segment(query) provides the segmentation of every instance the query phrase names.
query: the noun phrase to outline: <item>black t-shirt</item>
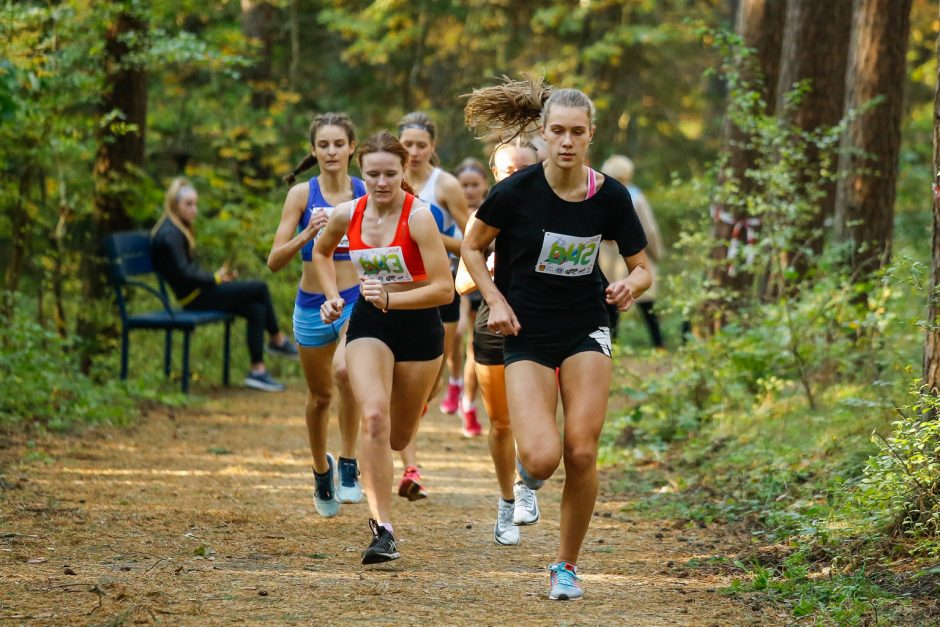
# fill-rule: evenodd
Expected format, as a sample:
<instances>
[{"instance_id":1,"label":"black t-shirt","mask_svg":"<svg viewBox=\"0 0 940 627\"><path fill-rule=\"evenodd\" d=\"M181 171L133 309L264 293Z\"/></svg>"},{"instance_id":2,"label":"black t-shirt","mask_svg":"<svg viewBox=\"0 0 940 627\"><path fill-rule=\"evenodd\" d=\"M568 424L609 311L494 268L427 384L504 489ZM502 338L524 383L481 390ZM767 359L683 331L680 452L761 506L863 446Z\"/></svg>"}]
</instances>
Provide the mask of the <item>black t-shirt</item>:
<instances>
[{"instance_id":1,"label":"black t-shirt","mask_svg":"<svg viewBox=\"0 0 940 627\"><path fill-rule=\"evenodd\" d=\"M593 197L579 202L569 202L558 197L548 184L542 164L535 164L515 173L494 187L477 212L477 218L500 231L495 240L496 249L495 283L511 305L522 327L520 337L556 336L560 332L586 333L610 323L605 306L604 280L597 261L602 240L614 240L623 256L635 255L646 247L647 240L626 188L610 176L605 177L603 184Z\"/></svg>"}]
</instances>

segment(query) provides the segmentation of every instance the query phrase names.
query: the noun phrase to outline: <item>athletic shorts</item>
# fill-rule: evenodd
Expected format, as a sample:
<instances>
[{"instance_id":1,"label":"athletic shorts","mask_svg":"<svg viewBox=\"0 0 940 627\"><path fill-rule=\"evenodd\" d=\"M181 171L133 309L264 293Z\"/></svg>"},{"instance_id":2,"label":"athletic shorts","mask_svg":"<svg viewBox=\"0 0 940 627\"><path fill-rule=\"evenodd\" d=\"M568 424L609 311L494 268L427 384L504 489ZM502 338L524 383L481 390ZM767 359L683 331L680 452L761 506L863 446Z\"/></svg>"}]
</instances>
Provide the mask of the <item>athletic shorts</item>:
<instances>
[{"instance_id":1,"label":"athletic shorts","mask_svg":"<svg viewBox=\"0 0 940 627\"><path fill-rule=\"evenodd\" d=\"M396 362L419 361L429 361L443 355L444 335L440 315L437 307L414 310L390 310L384 313L360 296L349 322L346 341L347 346L359 338L374 338L384 343L391 351Z\"/></svg>"},{"instance_id":2,"label":"athletic shorts","mask_svg":"<svg viewBox=\"0 0 940 627\"><path fill-rule=\"evenodd\" d=\"M479 291L474 291L465 297L469 299L470 305L470 309L475 312L478 312L483 302L483 298Z\"/></svg>"},{"instance_id":3,"label":"athletic shorts","mask_svg":"<svg viewBox=\"0 0 940 627\"><path fill-rule=\"evenodd\" d=\"M343 311L340 318L328 324L323 322L320 315L320 309L326 298L324 294L307 292L299 289L295 302L293 317L294 336L298 344L303 347L319 347L335 342L339 339L343 327L349 319L359 294L359 286L355 285L339 293L345 302Z\"/></svg>"},{"instance_id":4,"label":"athletic shorts","mask_svg":"<svg viewBox=\"0 0 940 627\"><path fill-rule=\"evenodd\" d=\"M599 352L611 358L610 327L602 326L589 333L579 332L567 332L563 329L551 336L541 336L535 339L524 336L509 336L504 338L504 363L507 367L511 364L520 361L532 361L552 369L559 368L564 360L573 355L583 352Z\"/></svg>"},{"instance_id":5,"label":"athletic shorts","mask_svg":"<svg viewBox=\"0 0 940 627\"><path fill-rule=\"evenodd\" d=\"M498 366L503 365L504 361L503 351L504 347L503 337L494 333L487 328L489 309L484 306L478 313L474 326L473 337L474 361L482 366Z\"/></svg>"},{"instance_id":6,"label":"athletic shorts","mask_svg":"<svg viewBox=\"0 0 940 627\"><path fill-rule=\"evenodd\" d=\"M455 323L459 321L460 315L460 295L455 291L453 300L451 303L444 305L438 307L440 314L441 321L444 323Z\"/></svg>"}]
</instances>

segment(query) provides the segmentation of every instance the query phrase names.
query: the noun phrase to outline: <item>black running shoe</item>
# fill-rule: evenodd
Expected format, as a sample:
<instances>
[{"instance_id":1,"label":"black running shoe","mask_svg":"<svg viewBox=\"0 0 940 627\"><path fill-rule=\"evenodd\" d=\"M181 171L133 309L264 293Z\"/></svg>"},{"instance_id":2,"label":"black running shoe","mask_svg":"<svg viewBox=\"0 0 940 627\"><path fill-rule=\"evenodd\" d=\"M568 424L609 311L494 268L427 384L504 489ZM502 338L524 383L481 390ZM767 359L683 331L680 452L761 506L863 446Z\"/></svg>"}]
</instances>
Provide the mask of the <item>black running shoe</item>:
<instances>
[{"instance_id":1,"label":"black running shoe","mask_svg":"<svg viewBox=\"0 0 940 627\"><path fill-rule=\"evenodd\" d=\"M400 554L397 550L396 542L392 534L385 527L381 526L373 519L369 519L369 526L373 536L370 546L363 552L362 563L365 565L386 562L400 558Z\"/></svg>"}]
</instances>

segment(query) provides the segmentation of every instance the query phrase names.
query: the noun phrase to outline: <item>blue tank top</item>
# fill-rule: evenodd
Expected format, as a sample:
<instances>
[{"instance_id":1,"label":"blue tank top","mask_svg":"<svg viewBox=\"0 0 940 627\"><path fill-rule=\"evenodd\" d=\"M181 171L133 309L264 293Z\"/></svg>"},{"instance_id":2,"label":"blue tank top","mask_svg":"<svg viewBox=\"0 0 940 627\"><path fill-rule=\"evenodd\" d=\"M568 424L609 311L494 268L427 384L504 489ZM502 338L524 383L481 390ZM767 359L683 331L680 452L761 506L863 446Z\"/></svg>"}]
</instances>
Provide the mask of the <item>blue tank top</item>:
<instances>
[{"instance_id":1,"label":"blue tank top","mask_svg":"<svg viewBox=\"0 0 940 627\"><path fill-rule=\"evenodd\" d=\"M306 228L313 212L322 208L329 215L333 208L322 194L317 177L310 178L307 204L298 225L298 233ZM348 246L348 241L345 236L334 252L333 259L337 261L350 261ZM364 182L356 177L351 177L353 195L353 199L366 195L366 188ZM316 237L301 248L302 261L312 261L312 252Z\"/></svg>"}]
</instances>

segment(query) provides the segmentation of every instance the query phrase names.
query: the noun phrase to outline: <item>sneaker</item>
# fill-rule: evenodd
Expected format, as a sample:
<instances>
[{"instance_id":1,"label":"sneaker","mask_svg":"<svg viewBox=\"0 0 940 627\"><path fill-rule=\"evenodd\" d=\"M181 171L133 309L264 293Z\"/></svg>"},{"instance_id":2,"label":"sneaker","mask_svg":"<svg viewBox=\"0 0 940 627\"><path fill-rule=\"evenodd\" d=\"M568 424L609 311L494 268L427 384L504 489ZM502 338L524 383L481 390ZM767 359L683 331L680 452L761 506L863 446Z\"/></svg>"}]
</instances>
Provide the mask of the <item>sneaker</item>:
<instances>
[{"instance_id":1,"label":"sneaker","mask_svg":"<svg viewBox=\"0 0 940 627\"><path fill-rule=\"evenodd\" d=\"M516 470L523 484L531 490L539 490L544 485L545 481L531 477L526 471L521 462L517 456L516 463Z\"/></svg>"},{"instance_id":2,"label":"sneaker","mask_svg":"<svg viewBox=\"0 0 940 627\"><path fill-rule=\"evenodd\" d=\"M415 466L410 466L405 469L403 477L400 482L398 490L399 496L404 497L411 501L427 498L427 494L421 482L421 474Z\"/></svg>"},{"instance_id":3,"label":"sneaker","mask_svg":"<svg viewBox=\"0 0 940 627\"><path fill-rule=\"evenodd\" d=\"M336 516L339 510L339 502L335 499L334 482L334 475L335 465L333 456L327 452L328 470L323 476L314 472L315 483L314 498L315 508L320 515L326 518Z\"/></svg>"},{"instance_id":4,"label":"sneaker","mask_svg":"<svg viewBox=\"0 0 940 627\"><path fill-rule=\"evenodd\" d=\"M520 541L520 532L518 527L513 523L514 515L514 505L499 497L498 502L498 509L496 522L494 526L494 538L497 544L504 545L517 545Z\"/></svg>"},{"instance_id":5,"label":"sneaker","mask_svg":"<svg viewBox=\"0 0 940 627\"><path fill-rule=\"evenodd\" d=\"M444 413L453 415L458 411L460 398L462 390L460 384L449 383L444 397L440 403L440 410Z\"/></svg>"},{"instance_id":6,"label":"sneaker","mask_svg":"<svg viewBox=\"0 0 940 627\"><path fill-rule=\"evenodd\" d=\"M243 382L246 387L269 392L282 392L285 388L284 384L280 383L273 379L267 371L258 374L249 372Z\"/></svg>"},{"instance_id":7,"label":"sneaker","mask_svg":"<svg viewBox=\"0 0 940 627\"><path fill-rule=\"evenodd\" d=\"M357 460L340 457L339 462L339 483L337 491L337 501L341 503L360 503L363 497L363 493L361 485L358 478L360 473L358 467Z\"/></svg>"},{"instance_id":8,"label":"sneaker","mask_svg":"<svg viewBox=\"0 0 940 627\"><path fill-rule=\"evenodd\" d=\"M549 599L554 600L576 600L582 597L583 591L579 583L580 578L577 574L577 569L576 565L566 562L559 562L548 566L550 573L551 590L549 595Z\"/></svg>"},{"instance_id":9,"label":"sneaker","mask_svg":"<svg viewBox=\"0 0 940 627\"><path fill-rule=\"evenodd\" d=\"M369 519L369 526L373 536L371 543L367 549L362 553L362 564L366 565L385 562L401 558L400 554L397 550L397 545L393 535L384 527L380 525L373 519Z\"/></svg>"},{"instance_id":10,"label":"sneaker","mask_svg":"<svg viewBox=\"0 0 940 627\"><path fill-rule=\"evenodd\" d=\"M514 525L524 526L536 524L540 519L540 513L537 500L536 492L526 486L521 481L514 484L514 493L515 501L513 510L512 521Z\"/></svg>"},{"instance_id":11,"label":"sneaker","mask_svg":"<svg viewBox=\"0 0 940 627\"><path fill-rule=\"evenodd\" d=\"M462 410L463 422L462 434L466 437L470 438L480 436L482 433L482 428L477 419L476 407L469 407L471 408Z\"/></svg>"},{"instance_id":12,"label":"sneaker","mask_svg":"<svg viewBox=\"0 0 940 627\"><path fill-rule=\"evenodd\" d=\"M269 354L285 357L298 357L298 350L293 341L286 339L280 344L269 343L267 346L267 350Z\"/></svg>"}]
</instances>

